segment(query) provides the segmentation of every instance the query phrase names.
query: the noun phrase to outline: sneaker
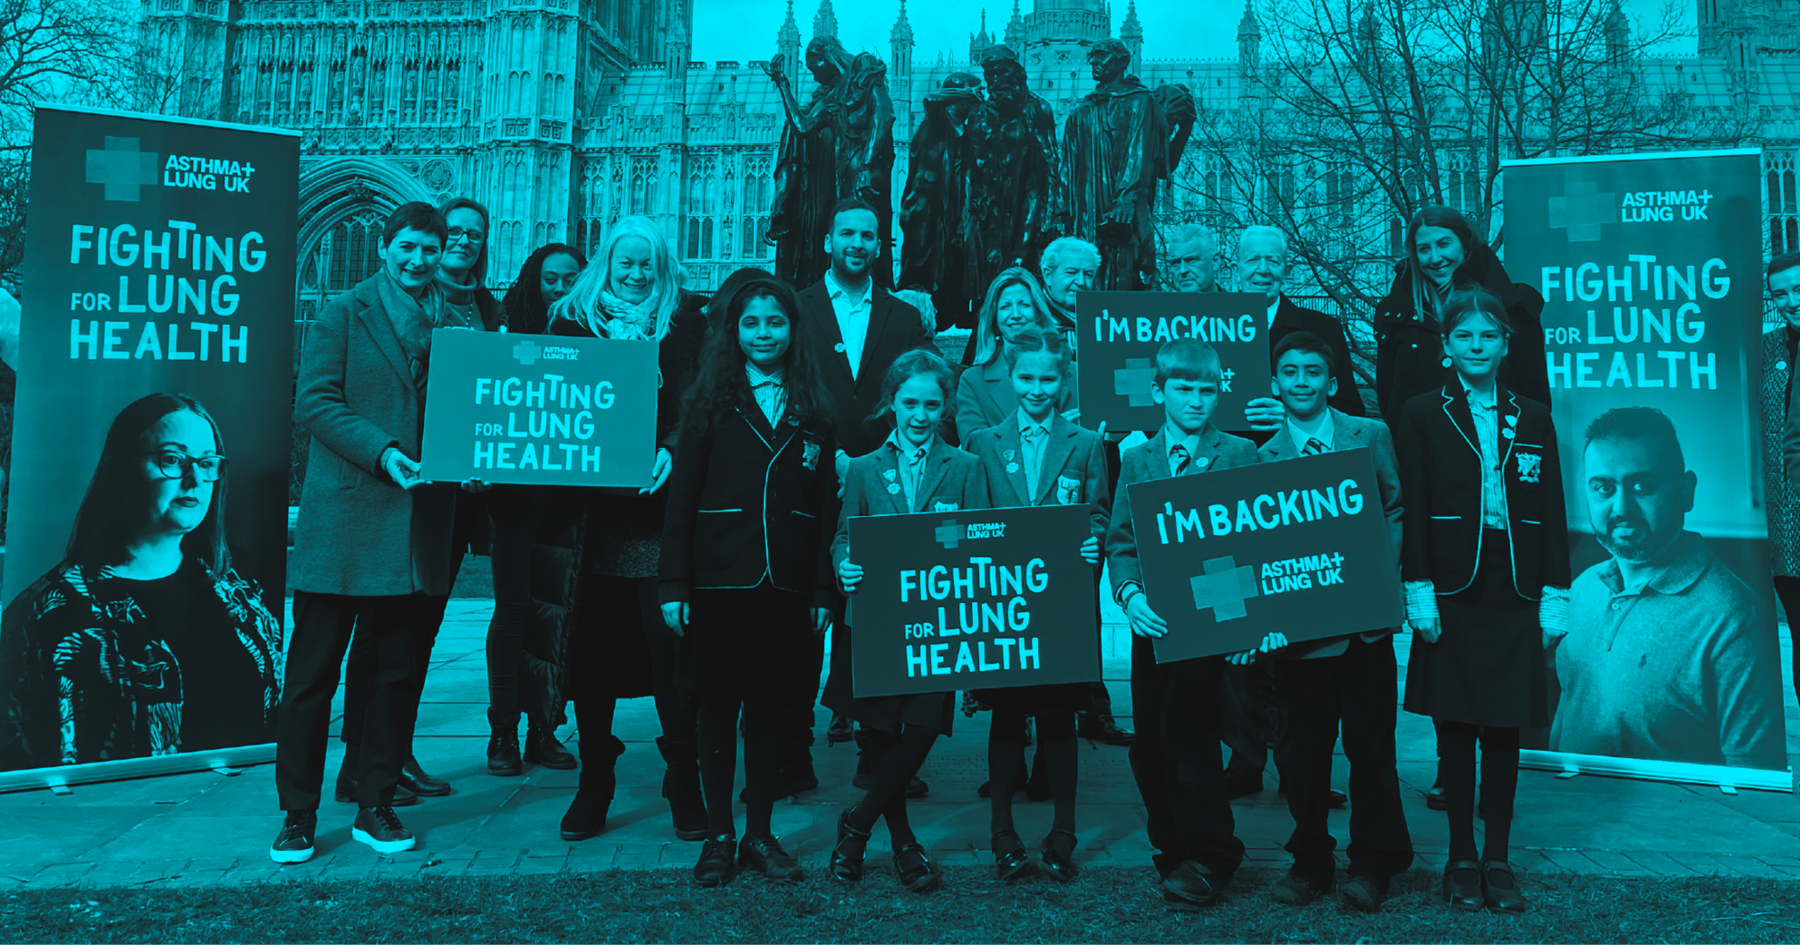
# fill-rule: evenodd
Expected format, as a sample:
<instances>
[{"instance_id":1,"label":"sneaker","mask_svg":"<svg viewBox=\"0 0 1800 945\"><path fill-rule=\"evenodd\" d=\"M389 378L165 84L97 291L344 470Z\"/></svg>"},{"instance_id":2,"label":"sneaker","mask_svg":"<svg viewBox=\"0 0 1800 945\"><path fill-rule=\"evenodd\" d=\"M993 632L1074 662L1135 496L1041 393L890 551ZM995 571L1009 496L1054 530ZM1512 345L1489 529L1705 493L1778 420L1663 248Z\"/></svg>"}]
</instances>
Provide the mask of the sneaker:
<instances>
[{"instance_id":1,"label":"sneaker","mask_svg":"<svg viewBox=\"0 0 1800 945\"><path fill-rule=\"evenodd\" d=\"M316 811L288 811L282 828L270 849L270 858L277 863L296 863L308 861L315 852L314 835L316 831Z\"/></svg>"},{"instance_id":2,"label":"sneaker","mask_svg":"<svg viewBox=\"0 0 1800 945\"><path fill-rule=\"evenodd\" d=\"M388 854L409 850L414 847L415 841L413 834L404 827L391 807L383 806L371 808L367 807L360 808L352 826L352 836L356 841L364 843L379 853Z\"/></svg>"}]
</instances>

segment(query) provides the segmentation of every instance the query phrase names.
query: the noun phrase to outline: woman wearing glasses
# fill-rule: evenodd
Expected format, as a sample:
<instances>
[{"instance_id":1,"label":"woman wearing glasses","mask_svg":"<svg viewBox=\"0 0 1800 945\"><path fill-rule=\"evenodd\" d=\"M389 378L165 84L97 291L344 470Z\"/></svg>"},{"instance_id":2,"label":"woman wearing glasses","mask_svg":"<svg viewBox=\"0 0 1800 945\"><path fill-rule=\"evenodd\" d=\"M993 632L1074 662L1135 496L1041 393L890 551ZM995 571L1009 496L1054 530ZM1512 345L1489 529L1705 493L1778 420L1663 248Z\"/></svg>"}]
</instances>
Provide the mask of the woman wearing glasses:
<instances>
[{"instance_id":1,"label":"woman wearing glasses","mask_svg":"<svg viewBox=\"0 0 1800 945\"><path fill-rule=\"evenodd\" d=\"M217 424L199 403L186 395L156 392L125 407L112 423L75 521L65 558L11 603L0 620L0 770L85 763L271 742L282 677L281 628L261 599L261 589L232 570L225 537L226 461Z\"/></svg>"}]
</instances>

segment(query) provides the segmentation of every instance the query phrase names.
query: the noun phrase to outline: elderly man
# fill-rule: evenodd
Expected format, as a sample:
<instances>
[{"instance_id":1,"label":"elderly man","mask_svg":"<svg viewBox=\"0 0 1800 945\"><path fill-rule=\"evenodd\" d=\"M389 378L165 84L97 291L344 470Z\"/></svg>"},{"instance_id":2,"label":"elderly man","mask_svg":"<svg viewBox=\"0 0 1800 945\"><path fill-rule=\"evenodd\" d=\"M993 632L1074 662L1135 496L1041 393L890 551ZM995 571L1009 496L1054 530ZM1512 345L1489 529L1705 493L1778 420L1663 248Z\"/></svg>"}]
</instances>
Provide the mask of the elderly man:
<instances>
[{"instance_id":1,"label":"elderly man","mask_svg":"<svg viewBox=\"0 0 1800 945\"><path fill-rule=\"evenodd\" d=\"M1586 428L1581 489L1596 539L1612 556L1586 570L1571 585L1569 632L1555 646L1556 672L1563 691L1553 719L1550 748L1555 751L1767 769L1786 768L1777 629L1758 596L1712 552L1700 535L1684 529L1685 515L1693 508L1698 478L1686 464L1674 427L1664 413L1649 407L1622 407L1604 413Z\"/></svg>"},{"instance_id":2,"label":"elderly man","mask_svg":"<svg viewBox=\"0 0 1800 945\"><path fill-rule=\"evenodd\" d=\"M1216 274L1217 241L1212 231L1203 226L1189 223L1179 226L1167 240L1167 276L1163 281L1163 287L1168 290L1183 292L1217 292Z\"/></svg>"},{"instance_id":3,"label":"elderly man","mask_svg":"<svg viewBox=\"0 0 1800 945\"><path fill-rule=\"evenodd\" d=\"M1235 259L1240 291L1263 293L1268 299L1265 322L1271 352L1285 335L1294 331L1306 331L1318 336L1340 354L1332 372L1337 384L1336 393L1329 397L1329 406L1352 416L1364 416L1366 412L1356 385L1346 332L1338 320L1323 312L1299 307L1282 293L1290 263L1287 239L1280 229L1268 226L1252 226L1245 229L1238 242ZM1251 399L1246 410L1246 417L1259 442L1281 428L1286 415L1280 403L1272 397Z\"/></svg>"}]
</instances>

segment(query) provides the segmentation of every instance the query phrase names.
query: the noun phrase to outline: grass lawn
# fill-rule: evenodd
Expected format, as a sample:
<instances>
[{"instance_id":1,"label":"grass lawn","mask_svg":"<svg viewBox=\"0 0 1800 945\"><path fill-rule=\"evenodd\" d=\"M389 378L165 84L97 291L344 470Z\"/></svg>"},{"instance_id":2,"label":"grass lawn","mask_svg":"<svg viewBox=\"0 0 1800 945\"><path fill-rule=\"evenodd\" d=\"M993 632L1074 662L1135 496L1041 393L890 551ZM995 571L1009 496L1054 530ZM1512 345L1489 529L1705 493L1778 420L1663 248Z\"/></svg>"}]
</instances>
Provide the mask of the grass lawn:
<instances>
[{"instance_id":1,"label":"grass lawn","mask_svg":"<svg viewBox=\"0 0 1800 945\"><path fill-rule=\"evenodd\" d=\"M1256 942L1772 942L1800 940L1800 882L1732 878L1664 880L1545 875L1524 879L1535 910L1521 918L1452 914L1436 899L1437 876L1416 870L1400 878L1382 913L1363 917L1329 899L1298 910L1276 905L1266 895L1277 872L1243 869L1220 904L1202 914L1173 914L1150 887L1148 868L1092 868L1068 888L1040 880L1002 886L984 869L950 869L946 888L923 898L900 890L885 870L873 870L858 887L840 888L822 874L791 886L740 875L724 890L699 890L684 870L627 871L539 876L368 881L364 883L292 882L247 887L84 889L11 892L0 895L0 941L67 942L395 941L400 942L817 942L1237 941Z\"/></svg>"}]
</instances>

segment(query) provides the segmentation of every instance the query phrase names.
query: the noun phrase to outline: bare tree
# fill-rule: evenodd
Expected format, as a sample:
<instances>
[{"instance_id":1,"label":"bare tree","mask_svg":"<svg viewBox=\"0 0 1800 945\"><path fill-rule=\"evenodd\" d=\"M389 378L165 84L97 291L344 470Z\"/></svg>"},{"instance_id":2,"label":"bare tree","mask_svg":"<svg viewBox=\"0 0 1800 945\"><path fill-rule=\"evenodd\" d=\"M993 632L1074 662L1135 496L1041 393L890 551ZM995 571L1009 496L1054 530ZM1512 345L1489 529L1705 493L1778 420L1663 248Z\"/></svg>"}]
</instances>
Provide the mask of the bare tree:
<instances>
[{"instance_id":1,"label":"bare tree","mask_svg":"<svg viewBox=\"0 0 1800 945\"><path fill-rule=\"evenodd\" d=\"M104 84L122 51L118 30L120 22L135 21L135 5L127 6L124 0L0 0L0 149L25 152L30 146L31 110L41 102L80 98Z\"/></svg>"}]
</instances>

